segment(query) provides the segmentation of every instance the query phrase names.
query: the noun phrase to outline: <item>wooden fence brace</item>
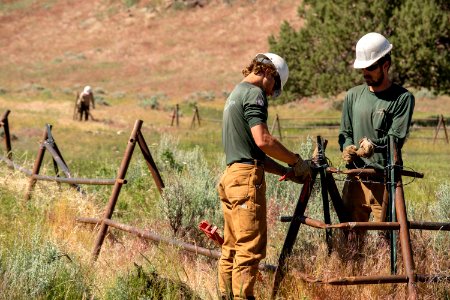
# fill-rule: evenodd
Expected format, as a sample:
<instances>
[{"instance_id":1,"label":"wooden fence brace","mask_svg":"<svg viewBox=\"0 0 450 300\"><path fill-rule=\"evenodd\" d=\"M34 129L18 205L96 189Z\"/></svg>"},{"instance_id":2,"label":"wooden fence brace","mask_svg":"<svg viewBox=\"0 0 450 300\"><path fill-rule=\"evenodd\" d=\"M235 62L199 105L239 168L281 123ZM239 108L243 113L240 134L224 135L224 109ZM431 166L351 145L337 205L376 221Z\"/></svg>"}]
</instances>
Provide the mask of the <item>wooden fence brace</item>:
<instances>
[{"instance_id":1,"label":"wooden fence brace","mask_svg":"<svg viewBox=\"0 0 450 300\"><path fill-rule=\"evenodd\" d=\"M278 292L279 286L285 275L286 271L286 262L287 258L291 255L294 244L297 237L301 222L296 216L303 216L305 212L308 202L312 192L312 187L318 172L314 169L312 173L311 179L307 179L303 185L296 207L294 211L294 217L290 223L286 237L279 258L277 267L274 275L272 292L271 299L275 299Z\"/></svg>"},{"instance_id":2,"label":"wooden fence brace","mask_svg":"<svg viewBox=\"0 0 450 300\"><path fill-rule=\"evenodd\" d=\"M393 136L389 136L388 151L389 155L388 159L389 163L385 177L385 184L389 194L388 212L391 216L391 222L349 222L330 225L318 220L307 218L304 214L319 168L325 168L330 173L344 173L321 164L312 170L312 177L304 183L293 216L289 217L282 217L281 221L290 223L284 244L280 254L278 265L274 277L271 299L275 299L281 282L285 273L285 260L291 253L299 228L300 224L322 229L329 229L334 228L348 230L398 230L405 274L396 276L396 247L392 248L397 239L395 234L391 239L391 260L391 275L385 275L346 277L324 280L315 279L311 281L309 276L300 276L300 278L308 282L316 282L341 285L394 283L403 282L407 283L407 292L409 300L417 299L417 289L416 282L423 282L430 278L436 278L432 282L443 280L450 281L450 276L439 274L430 275L416 274L414 264L410 233L409 229L441 230L450 231L450 223L422 222L408 222L402 180L402 175L422 178L424 174L413 172L404 175L399 164L401 155ZM351 176L362 172L366 169L355 169L344 172ZM366 172L370 176L376 176L378 171Z\"/></svg>"},{"instance_id":3,"label":"wooden fence brace","mask_svg":"<svg viewBox=\"0 0 450 300\"><path fill-rule=\"evenodd\" d=\"M146 143L141 131L139 131L137 136L138 138L138 144L140 148L145 160L148 167L156 184L160 194L162 193L162 189L165 187L160 174L156 165L153 159L149 149Z\"/></svg>"},{"instance_id":4,"label":"wooden fence brace","mask_svg":"<svg viewBox=\"0 0 450 300\"><path fill-rule=\"evenodd\" d=\"M210 249L201 247L194 244L191 244L164 237L161 236L148 230L144 230L125 224L108 219L103 220L108 226L133 234L138 237L143 239L150 240L157 242L161 242L177 247L182 248L187 251L197 254L203 255L215 259L219 259L221 254L220 251ZM91 218L78 217L75 221L79 222L99 225L102 221L101 219ZM260 271L265 271L272 272L275 270L275 266L267 264L260 263L258 267Z\"/></svg>"},{"instance_id":5,"label":"wooden fence brace","mask_svg":"<svg viewBox=\"0 0 450 300\"><path fill-rule=\"evenodd\" d=\"M438 124L436 128L435 129L435 134L434 138L433 143L435 143L440 129L442 127L444 131L445 135L445 138L448 145L449 141L447 130L446 127L445 120L444 116L441 114L438 118Z\"/></svg>"},{"instance_id":6,"label":"wooden fence brace","mask_svg":"<svg viewBox=\"0 0 450 300\"><path fill-rule=\"evenodd\" d=\"M104 213L102 221L100 225L100 229L95 242L94 248L92 252L92 257L91 261L95 262L97 259L101 250L102 245L107 232L108 226L105 222L106 219L111 219L119 195L123 184L119 181L116 181L112 193L110 197ZM131 134L120 166L117 175L117 179L124 179L138 138L138 134L142 126L143 122L142 120L137 120L135 124Z\"/></svg>"},{"instance_id":7,"label":"wooden fence brace","mask_svg":"<svg viewBox=\"0 0 450 300\"><path fill-rule=\"evenodd\" d=\"M25 200L29 200L31 198L31 194L37 179L32 176L35 175L39 174L45 152L46 147L45 149L44 142L47 140L48 134L47 130L44 130L43 139L42 137L42 142L40 143L38 153L36 157L31 175L28 186L27 192L25 196Z\"/></svg>"},{"instance_id":8,"label":"wooden fence brace","mask_svg":"<svg viewBox=\"0 0 450 300\"><path fill-rule=\"evenodd\" d=\"M281 141L282 141L282 137L281 128L280 122L278 114L276 114L276 117L272 126L271 131L271 132L273 136L275 127L277 127L280 140Z\"/></svg>"},{"instance_id":9,"label":"wooden fence brace","mask_svg":"<svg viewBox=\"0 0 450 300\"><path fill-rule=\"evenodd\" d=\"M63 172L67 178L72 178L70 171L57 145L52 136L51 131L52 126L50 124L46 124L43 142L40 143L40 147L30 179L28 190L25 196L26 201L30 199L32 191L37 180L49 180L50 177L46 176L41 178L39 174L40 168L42 164L43 158L46 150L51 154L55 171L56 177L57 179L59 176L59 167ZM68 183L78 191L84 193L80 186L74 181L66 180L53 180L60 184L61 182Z\"/></svg>"},{"instance_id":10,"label":"wooden fence brace","mask_svg":"<svg viewBox=\"0 0 450 300\"><path fill-rule=\"evenodd\" d=\"M191 129L194 128L195 128L195 122L197 119L198 126L200 127L201 123L200 125L200 120L199 111L197 105L195 105L194 110L193 119L192 117L191 125Z\"/></svg>"},{"instance_id":11,"label":"wooden fence brace","mask_svg":"<svg viewBox=\"0 0 450 300\"><path fill-rule=\"evenodd\" d=\"M325 168L320 168L319 170L321 186L322 187L321 192L323 208L324 220L325 224L331 224L330 208L329 204L327 182L327 176L332 176L327 174ZM317 137L318 157L320 165L327 164L326 159L324 153L324 149L327 145L327 140L322 141L322 137L318 136ZM331 255L332 247L332 233L331 229L326 229L326 241L328 250L328 254Z\"/></svg>"},{"instance_id":12,"label":"wooden fence brace","mask_svg":"<svg viewBox=\"0 0 450 300\"><path fill-rule=\"evenodd\" d=\"M178 128L179 124L179 106L177 103L176 105L173 112L171 122L171 126L175 125L174 124L174 121L176 121L176 125Z\"/></svg>"},{"instance_id":13,"label":"wooden fence brace","mask_svg":"<svg viewBox=\"0 0 450 300\"><path fill-rule=\"evenodd\" d=\"M3 127L4 129L4 139L7 156L8 159L12 159L11 139L10 136L9 127L8 116L10 112L10 110L6 110L4 114L2 116L0 120L0 127Z\"/></svg>"}]
</instances>

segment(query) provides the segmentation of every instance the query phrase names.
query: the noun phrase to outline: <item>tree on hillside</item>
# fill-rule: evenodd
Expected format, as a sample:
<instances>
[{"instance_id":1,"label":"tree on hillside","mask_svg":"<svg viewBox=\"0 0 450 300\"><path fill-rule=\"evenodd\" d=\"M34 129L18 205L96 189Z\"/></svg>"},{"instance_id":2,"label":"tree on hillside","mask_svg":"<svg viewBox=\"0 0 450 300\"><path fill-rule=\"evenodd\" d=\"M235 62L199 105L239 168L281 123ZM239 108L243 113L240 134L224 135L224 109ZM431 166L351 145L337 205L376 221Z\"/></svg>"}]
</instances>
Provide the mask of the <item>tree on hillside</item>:
<instances>
[{"instance_id":1,"label":"tree on hillside","mask_svg":"<svg viewBox=\"0 0 450 300\"><path fill-rule=\"evenodd\" d=\"M362 75L352 67L355 55L354 51L357 40L366 33L374 31L385 35L394 46L392 75L397 83L417 87L425 87L439 93L446 93L450 92L449 73L450 64L449 49L449 9L446 1L428 0L421 1L409 0L397 0L391 1L381 0L363 1L341 0L336 1L304 0L298 11L299 17L305 19L305 25L297 31L288 22L284 22L281 27L279 37L269 36L270 50L285 57L290 69L290 76L283 101L297 97L316 95L335 95L357 84L362 83Z\"/></svg>"}]
</instances>

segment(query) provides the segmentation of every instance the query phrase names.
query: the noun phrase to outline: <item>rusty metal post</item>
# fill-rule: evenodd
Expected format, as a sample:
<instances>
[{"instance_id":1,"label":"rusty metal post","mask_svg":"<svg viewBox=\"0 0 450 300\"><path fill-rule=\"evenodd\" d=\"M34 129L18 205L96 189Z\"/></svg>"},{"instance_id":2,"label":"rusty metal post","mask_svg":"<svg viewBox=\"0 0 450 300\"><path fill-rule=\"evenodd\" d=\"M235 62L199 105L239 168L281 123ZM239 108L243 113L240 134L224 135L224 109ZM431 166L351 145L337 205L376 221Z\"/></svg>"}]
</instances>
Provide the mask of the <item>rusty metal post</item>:
<instances>
[{"instance_id":1,"label":"rusty metal post","mask_svg":"<svg viewBox=\"0 0 450 300\"><path fill-rule=\"evenodd\" d=\"M45 128L43 136L42 141L39 146L39 150L34 164L28 187L27 192L25 196L25 200L29 200L31 198L31 194L35 184L37 180L32 176L39 174L39 171L42 164L43 159L45 152L45 148L44 144L47 139L48 135L48 133L46 129Z\"/></svg>"},{"instance_id":2,"label":"rusty metal post","mask_svg":"<svg viewBox=\"0 0 450 300\"><path fill-rule=\"evenodd\" d=\"M111 218L119 195L123 184L120 180L124 179L134 150L139 132L142 126L143 122L142 120L136 120L134 127L129 139L127 147L125 151L124 156L117 174L117 180L115 184L103 217L102 221L92 254L92 261L96 261L98 257L101 250L102 245L107 232L108 225L103 221Z\"/></svg>"},{"instance_id":3,"label":"rusty metal post","mask_svg":"<svg viewBox=\"0 0 450 300\"><path fill-rule=\"evenodd\" d=\"M1 122L4 129L4 138L7 156L8 159L12 159L11 142L9 128L8 116L10 112L10 110L6 110L2 117L1 116L0 122Z\"/></svg>"},{"instance_id":4,"label":"rusty metal post","mask_svg":"<svg viewBox=\"0 0 450 300\"><path fill-rule=\"evenodd\" d=\"M157 186L160 193L162 193L162 189L164 188L164 184L160 174L156 165L153 159L150 151L140 130L138 133L138 143L145 160L155 182Z\"/></svg>"},{"instance_id":5,"label":"rusty metal post","mask_svg":"<svg viewBox=\"0 0 450 300\"><path fill-rule=\"evenodd\" d=\"M396 184L396 192L395 203L398 222L400 225L400 229L399 234L402 254L403 262L405 266L405 272L408 277L408 299L417 299L417 292L414 265L413 256L410 237L404 194L402 182L400 177Z\"/></svg>"}]
</instances>

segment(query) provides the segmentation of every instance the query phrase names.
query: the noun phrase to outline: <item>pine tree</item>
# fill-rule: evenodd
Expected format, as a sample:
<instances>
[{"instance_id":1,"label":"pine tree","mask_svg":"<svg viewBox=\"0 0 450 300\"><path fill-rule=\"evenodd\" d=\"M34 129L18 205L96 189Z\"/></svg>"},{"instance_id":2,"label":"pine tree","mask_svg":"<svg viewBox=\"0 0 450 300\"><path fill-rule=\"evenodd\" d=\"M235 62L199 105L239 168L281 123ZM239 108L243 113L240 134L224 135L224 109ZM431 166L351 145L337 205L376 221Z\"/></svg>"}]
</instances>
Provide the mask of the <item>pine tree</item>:
<instances>
[{"instance_id":1,"label":"pine tree","mask_svg":"<svg viewBox=\"0 0 450 300\"><path fill-rule=\"evenodd\" d=\"M393 63L392 74L396 82L415 87L425 87L441 93L449 92L449 81L448 4L444 1L427 0L423 1L405 0L388 1L384 0L361 1L341 0L331 1L305 0L298 9L298 14L306 23L297 31L287 22L283 23L278 37L269 37L270 50L285 57L290 69L290 76L282 102L290 99L318 94L326 96L335 95L363 81L361 74L352 67L355 55L354 51L356 43L367 32L378 32L387 37L394 46L392 53Z\"/></svg>"}]
</instances>

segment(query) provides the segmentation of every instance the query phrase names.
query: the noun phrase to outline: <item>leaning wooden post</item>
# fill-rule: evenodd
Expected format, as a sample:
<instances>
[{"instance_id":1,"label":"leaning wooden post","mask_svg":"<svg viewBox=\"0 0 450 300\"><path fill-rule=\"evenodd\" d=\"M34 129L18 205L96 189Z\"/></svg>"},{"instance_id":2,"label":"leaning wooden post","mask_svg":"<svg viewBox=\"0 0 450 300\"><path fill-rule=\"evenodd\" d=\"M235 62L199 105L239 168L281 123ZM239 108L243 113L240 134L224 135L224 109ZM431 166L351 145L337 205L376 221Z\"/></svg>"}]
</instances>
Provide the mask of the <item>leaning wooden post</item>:
<instances>
[{"instance_id":1,"label":"leaning wooden post","mask_svg":"<svg viewBox=\"0 0 450 300\"><path fill-rule=\"evenodd\" d=\"M105 219L110 219L113 213L119 194L124 183L125 176L137 141L138 139L138 135L142 126L143 122L142 120L137 120L135 123L134 128L132 132L119 169L118 172L115 184L103 217L92 254L92 261L96 261L98 257L101 250L102 245L107 232L108 226L105 222Z\"/></svg>"},{"instance_id":2,"label":"leaning wooden post","mask_svg":"<svg viewBox=\"0 0 450 300\"><path fill-rule=\"evenodd\" d=\"M195 121L197 120L199 128L200 126L200 119L199 114L198 107L195 105L193 117L191 123L191 129L195 127Z\"/></svg>"},{"instance_id":3,"label":"leaning wooden post","mask_svg":"<svg viewBox=\"0 0 450 300\"><path fill-rule=\"evenodd\" d=\"M445 136L447 144L449 143L449 140L447 131L445 121L445 119L443 115L441 115L443 129L444 129Z\"/></svg>"},{"instance_id":4,"label":"leaning wooden post","mask_svg":"<svg viewBox=\"0 0 450 300\"><path fill-rule=\"evenodd\" d=\"M176 125L178 128L179 124L179 106L180 105L176 104Z\"/></svg>"},{"instance_id":5,"label":"leaning wooden post","mask_svg":"<svg viewBox=\"0 0 450 300\"><path fill-rule=\"evenodd\" d=\"M138 133L138 143L145 160L155 182L158 188L159 193L161 194L164 187L164 183L163 182L161 176L153 159L149 149L141 132L140 130Z\"/></svg>"},{"instance_id":6,"label":"leaning wooden post","mask_svg":"<svg viewBox=\"0 0 450 300\"><path fill-rule=\"evenodd\" d=\"M44 145L48 137L48 133L47 129L48 123L45 128L42 141L40 144L38 154L35 161L29 183L27 192L24 199L28 200L31 198L31 194L35 184L37 180L33 176L39 174L40 167L41 167L43 159L45 153L45 149L46 149Z\"/></svg>"},{"instance_id":7,"label":"leaning wooden post","mask_svg":"<svg viewBox=\"0 0 450 300\"><path fill-rule=\"evenodd\" d=\"M271 132L273 136L274 132L275 126L277 127L280 140L281 142L282 140L281 128L278 114L276 114L276 117L272 126Z\"/></svg>"},{"instance_id":8,"label":"leaning wooden post","mask_svg":"<svg viewBox=\"0 0 450 300\"><path fill-rule=\"evenodd\" d=\"M442 115L440 116L438 116L438 123L435 129L435 134L433 142L434 143L436 142L437 136L439 132L440 128L442 124L442 119L443 121Z\"/></svg>"},{"instance_id":9,"label":"leaning wooden post","mask_svg":"<svg viewBox=\"0 0 450 300\"><path fill-rule=\"evenodd\" d=\"M175 125L174 124L174 121L176 121L176 125L178 128L179 124L179 106L177 103L176 105L172 115L171 126Z\"/></svg>"},{"instance_id":10,"label":"leaning wooden post","mask_svg":"<svg viewBox=\"0 0 450 300\"><path fill-rule=\"evenodd\" d=\"M11 143L9 129L8 116L10 112L10 110L6 110L0 120L0 125L3 126L4 130L4 138L7 155L8 159L12 159Z\"/></svg>"}]
</instances>

